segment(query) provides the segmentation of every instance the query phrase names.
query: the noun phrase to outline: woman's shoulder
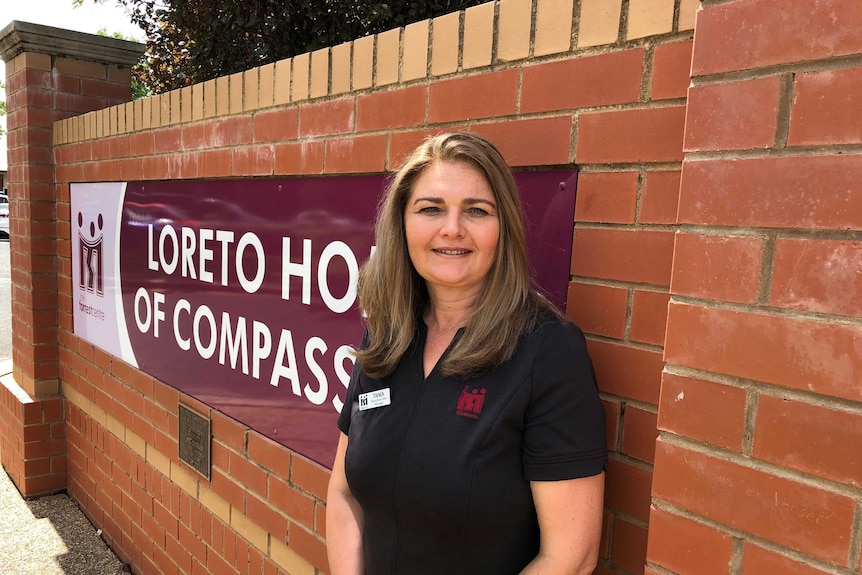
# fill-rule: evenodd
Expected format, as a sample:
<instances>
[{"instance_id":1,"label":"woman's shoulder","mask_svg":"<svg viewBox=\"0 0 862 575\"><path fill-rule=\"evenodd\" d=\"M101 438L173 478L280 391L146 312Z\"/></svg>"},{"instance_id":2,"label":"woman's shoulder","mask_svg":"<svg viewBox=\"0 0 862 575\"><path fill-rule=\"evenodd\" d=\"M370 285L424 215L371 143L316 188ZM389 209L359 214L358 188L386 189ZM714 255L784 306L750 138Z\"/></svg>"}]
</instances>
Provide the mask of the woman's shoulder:
<instances>
[{"instance_id":1,"label":"woman's shoulder","mask_svg":"<svg viewBox=\"0 0 862 575\"><path fill-rule=\"evenodd\" d=\"M526 331L525 338L527 343L542 345L558 345L569 346L573 343L580 346L585 340L583 333L577 325L555 308L549 307L553 304L547 304L537 308L530 326Z\"/></svg>"}]
</instances>

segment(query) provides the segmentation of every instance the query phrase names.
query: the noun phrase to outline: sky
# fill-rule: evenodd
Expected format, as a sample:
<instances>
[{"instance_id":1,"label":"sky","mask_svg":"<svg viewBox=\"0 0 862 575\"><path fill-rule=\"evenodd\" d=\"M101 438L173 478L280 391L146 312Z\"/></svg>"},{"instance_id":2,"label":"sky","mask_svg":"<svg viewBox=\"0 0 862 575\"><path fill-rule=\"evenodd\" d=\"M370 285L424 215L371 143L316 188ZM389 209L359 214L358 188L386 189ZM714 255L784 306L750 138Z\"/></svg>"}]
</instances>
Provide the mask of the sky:
<instances>
[{"instance_id":1,"label":"sky","mask_svg":"<svg viewBox=\"0 0 862 575\"><path fill-rule=\"evenodd\" d=\"M120 32L126 37L132 37L140 41L144 40L143 32L131 22L121 6L118 6L116 0L108 0L103 4L98 4L93 0L85 0L81 7L73 8L72 0L0 0L0 30L14 20L63 28L82 32L95 33L104 26L108 33ZM0 137L0 169L6 169L6 144L5 137ZM0 59L0 80L5 81L5 64ZM5 128L5 118L0 116L0 124ZM5 99L5 94L0 91L0 98Z\"/></svg>"}]
</instances>

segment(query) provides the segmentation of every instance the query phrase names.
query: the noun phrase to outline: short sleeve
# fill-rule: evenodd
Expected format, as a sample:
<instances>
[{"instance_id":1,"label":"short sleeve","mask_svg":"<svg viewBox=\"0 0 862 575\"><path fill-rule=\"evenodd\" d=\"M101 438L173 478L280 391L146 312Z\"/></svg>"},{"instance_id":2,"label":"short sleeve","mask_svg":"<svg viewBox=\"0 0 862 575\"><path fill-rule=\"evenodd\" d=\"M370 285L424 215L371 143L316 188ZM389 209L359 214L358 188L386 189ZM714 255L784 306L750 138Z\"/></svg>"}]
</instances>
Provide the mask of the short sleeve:
<instances>
[{"instance_id":1,"label":"short sleeve","mask_svg":"<svg viewBox=\"0 0 862 575\"><path fill-rule=\"evenodd\" d=\"M525 431L523 447L524 475L528 481L548 481L580 478L599 474L606 468L607 456L604 410L600 399L592 365L586 347L585 339L579 328L570 322L554 322L543 325L534 336L543 337L535 357L531 397L525 416Z\"/></svg>"},{"instance_id":2,"label":"short sleeve","mask_svg":"<svg viewBox=\"0 0 862 575\"><path fill-rule=\"evenodd\" d=\"M357 399L359 383L359 376L361 368L357 361L353 368L348 386L347 392L341 412L338 417L337 422L338 427L345 435L349 435L349 431L350 425L354 412L358 410L358 399Z\"/></svg>"},{"instance_id":3,"label":"short sleeve","mask_svg":"<svg viewBox=\"0 0 862 575\"><path fill-rule=\"evenodd\" d=\"M346 397L337 421L338 428L346 435L349 435L349 428L353 415L358 409L359 380L362 369L357 360L354 365L348 385ZM368 344L368 334L366 330L359 348L364 349Z\"/></svg>"}]
</instances>

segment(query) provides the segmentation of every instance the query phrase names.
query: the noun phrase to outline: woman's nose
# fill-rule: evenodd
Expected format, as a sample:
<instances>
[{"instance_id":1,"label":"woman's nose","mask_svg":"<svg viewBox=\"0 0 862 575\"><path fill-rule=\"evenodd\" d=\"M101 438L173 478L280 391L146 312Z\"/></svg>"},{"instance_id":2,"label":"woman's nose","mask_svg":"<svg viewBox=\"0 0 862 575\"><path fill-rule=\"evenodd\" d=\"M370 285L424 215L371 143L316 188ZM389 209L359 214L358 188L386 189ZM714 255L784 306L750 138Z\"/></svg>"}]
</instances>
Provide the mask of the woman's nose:
<instances>
[{"instance_id":1,"label":"woman's nose","mask_svg":"<svg viewBox=\"0 0 862 575\"><path fill-rule=\"evenodd\" d=\"M446 214L440 233L444 236L461 236L463 233L463 227L460 213L456 210L452 210Z\"/></svg>"}]
</instances>

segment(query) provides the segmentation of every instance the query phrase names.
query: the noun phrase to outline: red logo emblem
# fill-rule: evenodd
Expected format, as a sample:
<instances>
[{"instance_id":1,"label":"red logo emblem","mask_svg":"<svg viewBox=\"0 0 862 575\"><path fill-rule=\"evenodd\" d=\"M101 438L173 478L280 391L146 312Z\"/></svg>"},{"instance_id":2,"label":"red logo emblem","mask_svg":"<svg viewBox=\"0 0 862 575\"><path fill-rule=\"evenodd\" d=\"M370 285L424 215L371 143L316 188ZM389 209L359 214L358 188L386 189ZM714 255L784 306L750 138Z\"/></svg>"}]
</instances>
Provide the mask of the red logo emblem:
<instances>
[{"instance_id":1,"label":"red logo emblem","mask_svg":"<svg viewBox=\"0 0 862 575\"><path fill-rule=\"evenodd\" d=\"M486 392L485 388L478 389L474 388L471 390L469 386L465 386L460 395L457 406L456 414L460 416L478 419L483 407Z\"/></svg>"}]
</instances>

